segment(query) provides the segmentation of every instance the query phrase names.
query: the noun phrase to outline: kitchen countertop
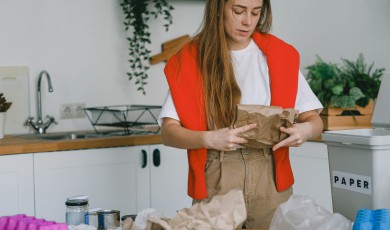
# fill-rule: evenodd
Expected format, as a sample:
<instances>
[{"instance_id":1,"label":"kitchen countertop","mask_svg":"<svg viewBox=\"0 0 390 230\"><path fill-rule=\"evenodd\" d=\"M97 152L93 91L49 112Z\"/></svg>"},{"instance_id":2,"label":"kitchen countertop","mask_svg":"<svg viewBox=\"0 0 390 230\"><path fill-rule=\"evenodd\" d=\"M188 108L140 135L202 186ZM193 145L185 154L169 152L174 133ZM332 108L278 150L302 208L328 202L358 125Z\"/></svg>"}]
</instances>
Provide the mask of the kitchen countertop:
<instances>
[{"instance_id":1,"label":"kitchen countertop","mask_svg":"<svg viewBox=\"0 0 390 230\"><path fill-rule=\"evenodd\" d=\"M65 140L47 140L36 138L25 137L22 135L7 135L2 139L0 139L0 155L19 154L30 153L45 152L56 151L73 150L97 148L119 147L139 145L157 144L161 144L160 134L148 134L146 135L139 135L117 136L109 136L89 138L85 139Z\"/></svg>"},{"instance_id":2,"label":"kitchen countertop","mask_svg":"<svg viewBox=\"0 0 390 230\"><path fill-rule=\"evenodd\" d=\"M142 135L113 136L107 136L88 138L83 139L83 138L72 140L48 140L36 138L26 137L26 135L7 135L2 139L0 139L0 155L22 154L27 153L47 152L86 149L100 148L134 146L138 145L161 144L160 134L146 134ZM322 142L321 137L317 137L309 141ZM59 132L54 134L60 134Z\"/></svg>"}]
</instances>

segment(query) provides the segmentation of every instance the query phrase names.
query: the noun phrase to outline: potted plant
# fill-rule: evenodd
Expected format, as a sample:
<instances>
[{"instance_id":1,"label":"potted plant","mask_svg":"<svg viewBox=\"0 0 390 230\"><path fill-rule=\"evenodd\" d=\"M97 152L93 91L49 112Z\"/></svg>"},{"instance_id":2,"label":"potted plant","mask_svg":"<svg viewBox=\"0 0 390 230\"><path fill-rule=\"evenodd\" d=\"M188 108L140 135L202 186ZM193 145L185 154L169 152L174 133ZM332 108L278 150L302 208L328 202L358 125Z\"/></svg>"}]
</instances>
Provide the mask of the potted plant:
<instances>
[{"instance_id":1,"label":"potted plant","mask_svg":"<svg viewBox=\"0 0 390 230\"><path fill-rule=\"evenodd\" d=\"M156 18L161 14L164 18L165 22L164 26L167 31L172 22L172 16L170 12L174 9L168 0L121 0L121 6L125 16L124 23L126 32L131 28L131 35L127 38L129 46L129 66L131 71L127 73L129 80L135 79L135 84L138 85L137 90L141 91L144 94L146 94L144 86L148 83L146 81L148 77L147 70L149 69L148 60L149 62L151 50L146 46L151 43L148 22L151 17Z\"/></svg>"},{"instance_id":2,"label":"potted plant","mask_svg":"<svg viewBox=\"0 0 390 230\"><path fill-rule=\"evenodd\" d=\"M4 96L3 93L0 93L0 138L1 140L4 136L5 121L5 117L7 110L11 107L12 103L13 102L8 102Z\"/></svg>"},{"instance_id":3,"label":"potted plant","mask_svg":"<svg viewBox=\"0 0 390 230\"><path fill-rule=\"evenodd\" d=\"M352 108L356 106L356 101L365 96L358 87L357 88L352 78L345 77L340 68L338 64L324 62L321 58L317 56L317 60L314 64L307 67L308 72L306 77L311 88L325 108L333 107L348 108Z\"/></svg>"},{"instance_id":4,"label":"potted plant","mask_svg":"<svg viewBox=\"0 0 390 230\"><path fill-rule=\"evenodd\" d=\"M342 58L342 64L337 64L324 62L318 55L315 63L307 67L308 72L306 77L310 86L321 102L324 106L324 110L320 113L325 125L325 130L329 130L349 128L366 127L371 126L371 119L373 111L373 100L377 97L384 69L385 68L373 69L373 63L369 67L365 64L363 55L361 53L356 61L352 61Z\"/></svg>"},{"instance_id":5,"label":"potted plant","mask_svg":"<svg viewBox=\"0 0 390 230\"><path fill-rule=\"evenodd\" d=\"M358 87L363 93L364 91L364 96L356 101L357 106L365 107L371 102L376 99L379 91L382 76L386 68L373 69L374 63L368 66L365 62L363 54L359 54L359 56L356 61L350 61L342 58L343 65L342 68L342 73L343 77L352 79L356 87Z\"/></svg>"}]
</instances>

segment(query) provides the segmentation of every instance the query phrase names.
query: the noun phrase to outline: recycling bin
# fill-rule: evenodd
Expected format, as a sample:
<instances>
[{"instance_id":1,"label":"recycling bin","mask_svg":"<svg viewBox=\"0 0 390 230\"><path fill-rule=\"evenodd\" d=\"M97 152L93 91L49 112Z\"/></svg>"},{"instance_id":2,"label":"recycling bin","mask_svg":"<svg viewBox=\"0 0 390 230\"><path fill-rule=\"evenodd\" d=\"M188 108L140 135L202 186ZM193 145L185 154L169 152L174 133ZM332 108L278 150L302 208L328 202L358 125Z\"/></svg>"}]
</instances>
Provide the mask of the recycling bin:
<instances>
[{"instance_id":1,"label":"recycling bin","mask_svg":"<svg viewBox=\"0 0 390 230\"><path fill-rule=\"evenodd\" d=\"M322 134L322 138L327 145L331 184L333 211L341 214L353 221L359 209L378 209L385 208L390 209L390 104L386 102L390 96L390 77L384 77L382 81L378 97L376 101L372 121L373 129L360 129L331 131L327 131Z\"/></svg>"}]
</instances>

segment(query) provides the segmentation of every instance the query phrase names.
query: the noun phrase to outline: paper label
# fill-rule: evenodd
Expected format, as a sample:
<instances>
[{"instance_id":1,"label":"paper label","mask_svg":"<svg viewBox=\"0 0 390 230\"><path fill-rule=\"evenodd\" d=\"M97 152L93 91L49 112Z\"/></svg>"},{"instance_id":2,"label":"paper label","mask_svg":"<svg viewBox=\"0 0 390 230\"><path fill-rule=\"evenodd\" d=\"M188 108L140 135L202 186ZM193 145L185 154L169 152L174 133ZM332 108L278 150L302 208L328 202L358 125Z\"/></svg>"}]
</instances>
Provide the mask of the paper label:
<instances>
[{"instance_id":1,"label":"paper label","mask_svg":"<svg viewBox=\"0 0 390 230\"><path fill-rule=\"evenodd\" d=\"M372 193L372 187L371 178L372 177L355 174L337 171L332 171L332 183L333 187L335 187L360 193L371 195Z\"/></svg>"}]
</instances>

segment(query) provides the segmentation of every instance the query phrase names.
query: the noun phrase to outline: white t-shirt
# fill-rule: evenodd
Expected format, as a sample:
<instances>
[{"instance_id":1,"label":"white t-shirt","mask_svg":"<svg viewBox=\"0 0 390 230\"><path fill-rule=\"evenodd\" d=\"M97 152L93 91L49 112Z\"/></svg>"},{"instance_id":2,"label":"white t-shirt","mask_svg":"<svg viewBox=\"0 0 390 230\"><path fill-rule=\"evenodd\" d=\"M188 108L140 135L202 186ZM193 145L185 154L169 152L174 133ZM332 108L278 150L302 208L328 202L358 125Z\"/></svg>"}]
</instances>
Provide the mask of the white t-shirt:
<instances>
[{"instance_id":1,"label":"white t-shirt","mask_svg":"<svg viewBox=\"0 0 390 230\"><path fill-rule=\"evenodd\" d=\"M252 39L247 47L241 50L231 51L233 63L233 67L236 79L237 82L241 90L241 104L253 104L270 106L271 96L268 67L266 60L266 58ZM296 99L295 108L300 113L312 110L317 110L320 112L323 107L322 105L311 89L301 72L299 72L298 83L298 90ZM167 117L180 121L175 108L170 92L169 90L168 93L159 116L158 121L161 127L162 122L162 118Z\"/></svg>"}]
</instances>

